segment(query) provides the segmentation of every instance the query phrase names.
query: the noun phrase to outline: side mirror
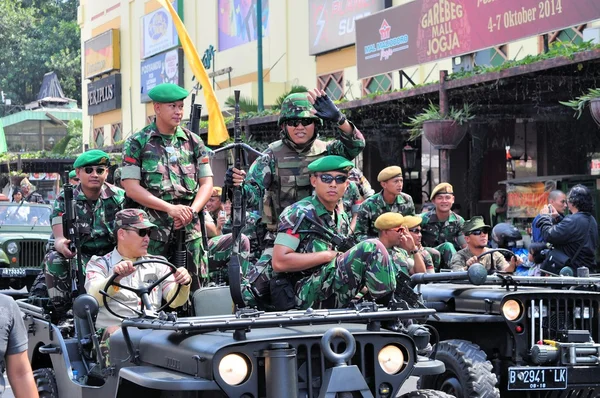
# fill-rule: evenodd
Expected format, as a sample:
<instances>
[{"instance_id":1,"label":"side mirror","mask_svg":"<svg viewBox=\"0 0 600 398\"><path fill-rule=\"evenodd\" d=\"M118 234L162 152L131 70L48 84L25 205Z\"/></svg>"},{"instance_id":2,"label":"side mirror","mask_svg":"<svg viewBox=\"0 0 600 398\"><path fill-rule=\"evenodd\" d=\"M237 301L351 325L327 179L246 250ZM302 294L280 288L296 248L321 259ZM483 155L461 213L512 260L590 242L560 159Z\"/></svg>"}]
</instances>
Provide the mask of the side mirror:
<instances>
[{"instance_id":1,"label":"side mirror","mask_svg":"<svg viewBox=\"0 0 600 398\"><path fill-rule=\"evenodd\" d=\"M475 263L469 267L467 272L470 283L474 285L480 285L485 283L487 279L487 269L480 263Z\"/></svg>"},{"instance_id":2,"label":"side mirror","mask_svg":"<svg viewBox=\"0 0 600 398\"><path fill-rule=\"evenodd\" d=\"M87 310L89 309L93 320L99 312L99 305L97 300L92 296L88 294L82 294L75 299L73 303L73 312L76 317L82 319L87 319L86 309Z\"/></svg>"}]
</instances>

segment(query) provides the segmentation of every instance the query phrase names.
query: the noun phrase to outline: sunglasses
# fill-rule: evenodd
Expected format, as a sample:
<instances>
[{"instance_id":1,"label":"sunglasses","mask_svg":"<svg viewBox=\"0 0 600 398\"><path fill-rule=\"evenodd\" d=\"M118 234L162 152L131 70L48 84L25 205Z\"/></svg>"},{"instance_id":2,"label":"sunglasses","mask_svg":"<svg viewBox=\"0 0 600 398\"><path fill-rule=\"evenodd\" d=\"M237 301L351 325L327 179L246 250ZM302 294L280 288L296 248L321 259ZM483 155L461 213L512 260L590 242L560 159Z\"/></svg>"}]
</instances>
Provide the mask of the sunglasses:
<instances>
[{"instance_id":1,"label":"sunglasses","mask_svg":"<svg viewBox=\"0 0 600 398\"><path fill-rule=\"evenodd\" d=\"M286 125L290 127L298 127L299 124L302 124L302 126L308 126L314 123L314 120L312 119L292 119L286 121Z\"/></svg>"},{"instance_id":2,"label":"sunglasses","mask_svg":"<svg viewBox=\"0 0 600 398\"><path fill-rule=\"evenodd\" d=\"M479 229L479 230L470 231L467 235L473 235L478 236L482 234L487 234L490 232L486 229L487 230L483 230Z\"/></svg>"},{"instance_id":3,"label":"sunglasses","mask_svg":"<svg viewBox=\"0 0 600 398\"><path fill-rule=\"evenodd\" d=\"M84 169L85 173L89 175L93 173L94 171L98 174L96 175L103 175L104 173L107 169L105 167L87 166L89 167L84 167Z\"/></svg>"},{"instance_id":4,"label":"sunglasses","mask_svg":"<svg viewBox=\"0 0 600 398\"><path fill-rule=\"evenodd\" d=\"M412 233L418 234L421 234L422 231L421 228L413 228L408 230Z\"/></svg>"},{"instance_id":5,"label":"sunglasses","mask_svg":"<svg viewBox=\"0 0 600 398\"><path fill-rule=\"evenodd\" d=\"M80 182L80 179L78 178L72 178L72 180L76 182Z\"/></svg>"},{"instance_id":6,"label":"sunglasses","mask_svg":"<svg viewBox=\"0 0 600 398\"><path fill-rule=\"evenodd\" d=\"M348 178L347 176L343 175L339 175L335 176L335 177L329 174L322 174L318 176L322 182L328 184L334 181L335 179L336 184L342 184L346 182Z\"/></svg>"},{"instance_id":7,"label":"sunglasses","mask_svg":"<svg viewBox=\"0 0 600 398\"><path fill-rule=\"evenodd\" d=\"M150 229L139 229L127 228L123 228L128 231L133 231L137 232L137 235L141 237L145 237L146 236L150 233Z\"/></svg>"}]
</instances>

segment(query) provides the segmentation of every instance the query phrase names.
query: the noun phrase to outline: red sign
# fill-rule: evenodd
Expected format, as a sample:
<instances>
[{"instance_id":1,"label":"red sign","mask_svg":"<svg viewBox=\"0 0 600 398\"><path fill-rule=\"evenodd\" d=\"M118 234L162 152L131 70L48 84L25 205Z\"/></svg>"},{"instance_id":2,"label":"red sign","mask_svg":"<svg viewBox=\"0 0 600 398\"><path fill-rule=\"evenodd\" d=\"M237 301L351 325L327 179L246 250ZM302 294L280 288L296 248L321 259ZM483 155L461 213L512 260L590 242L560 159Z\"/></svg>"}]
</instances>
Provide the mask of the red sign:
<instances>
[{"instance_id":1,"label":"red sign","mask_svg":"<svg viewBox=\"0 0 600 398\"><path fill-rule=\"evenodd\" d=\"M600 1L593 0L416 0L404 5L399 6L356 20L356 43L358 78L364 78L428 62L474 52L520 39L566 28L600 18Z\"/></svg>"}]
</instances>

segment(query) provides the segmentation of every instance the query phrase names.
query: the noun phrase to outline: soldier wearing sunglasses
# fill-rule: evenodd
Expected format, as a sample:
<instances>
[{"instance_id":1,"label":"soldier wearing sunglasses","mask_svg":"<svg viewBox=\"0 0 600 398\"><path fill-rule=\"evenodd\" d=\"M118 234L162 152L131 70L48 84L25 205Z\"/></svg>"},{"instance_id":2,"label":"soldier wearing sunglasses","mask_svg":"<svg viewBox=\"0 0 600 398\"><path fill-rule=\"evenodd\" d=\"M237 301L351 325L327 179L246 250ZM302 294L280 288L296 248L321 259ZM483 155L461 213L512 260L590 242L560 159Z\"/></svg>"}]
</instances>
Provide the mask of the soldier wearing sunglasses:
<instances>
[{"instance_id":1,"label":"soldier wearing sunglasses","mask_svg":"<svg viewBox=\"0 0 600 398\"><path fill-rule=\"evenodd\" d=\"M379 231L379 239L388 250L391 263L395 269L395 273L402 272L408 275L426 272L426 267L423 256L419 255L419 249L412 235L409 231L406 225L414 225L414 219L409 222L405 222L406 217L394 212L386 212L378 217L374 224ZM407 216L409 217L418 218L413 216Z\"/></svg>"},{"instance_id":2,"label":"soldier wearing sunglasses","mask_svg":"<svg viewBox=\"0 0 600 398\"><path fill-rule=\"evenodd\" d=\"M155 255L168 256L176 235L175 231L185 227L185 239L188 256L188 270L192 275L192 291L197 290L202 282L208 277L207 262L205 250L202 246L202 233L198 214L205 206L213 191L213 175L209 162L208 152L201 138L192 132L179 126L183 117L184 99L188 96L188 92L180 86L169 83L163 83L151 89L148 93L153 102L153 108L156 116L155 121L128 139L123 147L123 163L121 171L121 184L126 191L128 197L139 204L148 214L151 222L158 226L151 231L148 253Z\"/></svg>"},{"instance_id":3,"label":"soldier wearing sunglasses","mask_svg":"<svg viewBox=\"0 0 600 398\"><path fill-rule=\"evenodd\" d=\"M115 216L123 207L125 194L123 190L105 182L109 165L109 155L100 150L91 150L80 155L74 163L75 175L80 181L73 191L80 244L83 272L91 255L103 255L111 251L115 247L114 233L114 222ZM69 251L70 242L64 235L62 219L65 211L64 197L62 191L55 201L51 218L52 230L55 237L54 249L46 254L43 264L49 297L59 313L68 309L70 303L71 281L69 270L69 259L75 257L76 253Z\"/></svg>"},{"instance_id":4,"label":"soldier wearing sunglasses","mask_svg":"<svg viewBox=\"0 0 600 398\"><path fill-rule=\"evenodd\" d=\"M472 265L476 263L480 263L484 265L488 271L493 269L498 271L509 272L513 272L518 265L523 262L519 256L513 256L509 263L500 252L496 252L491 255L487 255L478 260L478 257L487 251L492 249L488 247L488 237L491 227L484 223L483 217L479 216L475 216L464 223L463 231L467 245L468 246L454 254L450 262L450 267L452 271L462 271L466 270Z\"/></svg>"},{"instance_id":5,"label":"soldier wearing sunglasses","mask_svg":"<svg viewBox=\"0 0 600 398\"><path fill-rule=\"evenodd\" d=\"M339 155L351 160L361 153L365 145L365 139L361 133L340 111L323 90L315 89L305 93L296 93L288 95L283 102L278 122L281 129L281 139L270 144L263 157L258 158L251 166L246 177L246 172L231 168L226 174L226 183L230 185L243 185L248 208L259 209L262 202L262 221L266 226L267 236L259 237L264 247L271 248L275 237L278 218L284 208L310 195L312 190L307 167L310 163L327 155ZM336 128L337 139L328 142L318 139L318 130L324 120L329 122Z\"/></svg>"}]
</instances>

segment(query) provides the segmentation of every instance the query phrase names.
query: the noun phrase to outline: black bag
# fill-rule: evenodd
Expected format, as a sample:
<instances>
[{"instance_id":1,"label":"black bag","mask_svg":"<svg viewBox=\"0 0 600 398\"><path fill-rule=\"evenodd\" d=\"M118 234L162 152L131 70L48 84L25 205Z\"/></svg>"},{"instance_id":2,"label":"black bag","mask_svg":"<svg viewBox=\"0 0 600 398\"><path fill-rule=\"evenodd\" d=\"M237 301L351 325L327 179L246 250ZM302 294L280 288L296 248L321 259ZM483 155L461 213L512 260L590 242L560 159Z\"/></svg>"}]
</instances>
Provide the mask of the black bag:
<instances>
[{"instance_id":1,"label":"black bag","mask_svg":"<svg viewBox=\"0 0 600 398\"><path fill-rule=\"evenodd\" d=\"M270 290L271 304L275 311L286 311L295 307L295 294L294 285L288 277L284 276L277 276L269 281Z\"/></svg>"},{"instance_id":2,"label":"black bag","mask_svg":"<svg viewBox=\"0 0 600 398\"><path fill-rule=\"evenodd\" d=\"M554 248L549 251L549 252L545 260L542 264L540 268L541 270L546 271L553 274L559 275L561 270L565 267L570 266L571 262L571 258L561 250ZM579 252L578 250L573 258L575 258Z\"/></svg>"}]
</instances>

